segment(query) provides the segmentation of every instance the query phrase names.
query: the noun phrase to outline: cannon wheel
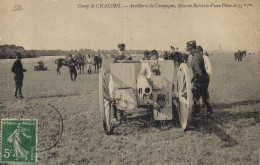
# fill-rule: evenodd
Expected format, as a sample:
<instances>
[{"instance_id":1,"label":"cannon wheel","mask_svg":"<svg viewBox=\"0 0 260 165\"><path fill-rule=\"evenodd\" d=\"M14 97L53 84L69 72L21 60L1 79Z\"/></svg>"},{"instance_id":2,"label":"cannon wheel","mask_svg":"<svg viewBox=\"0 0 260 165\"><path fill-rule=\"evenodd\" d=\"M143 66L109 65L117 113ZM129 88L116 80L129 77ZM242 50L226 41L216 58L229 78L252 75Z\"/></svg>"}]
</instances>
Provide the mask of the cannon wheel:
<instances>
[{"instance_id":1,"label":"cannon wheel","mask_svg":"<svg viewBox=\"0 0 260 165\"><path fill-rule=\"evenodd\" d=\"M188 66L187 68L187 64L183 63L182 63L179 68L178 73L178 77L177 90L179 98L178 101L178 110L180 123L183 129L185 129L188 127L191 120L191 116L193 108L193 97L191 89L192 89L191 85L191 81Z\"/></svg>"},{"instance_id":2,"label":"cannon wheel","mask_svg":"<svg viewBox=\"0 0 260 165\"><path fill-rule=\"evenodd\" d=\"M106 72L103 68L100 68L99 77L99 99L100 107L101 117L103 121L103 125L105 133L107 134L111 134L113 130L112 129L111 120L112 106L110 102L109 96L108 81L107 77Z\"/></svg>"}]
</instances>

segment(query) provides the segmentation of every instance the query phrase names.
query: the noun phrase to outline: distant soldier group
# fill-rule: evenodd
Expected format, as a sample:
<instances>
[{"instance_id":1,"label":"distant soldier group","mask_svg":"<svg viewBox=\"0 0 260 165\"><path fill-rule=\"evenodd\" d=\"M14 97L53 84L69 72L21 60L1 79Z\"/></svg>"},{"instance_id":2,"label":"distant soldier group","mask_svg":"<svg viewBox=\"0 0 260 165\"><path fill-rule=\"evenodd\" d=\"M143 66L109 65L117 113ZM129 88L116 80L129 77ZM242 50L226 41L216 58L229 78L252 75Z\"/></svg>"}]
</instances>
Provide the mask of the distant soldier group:
<instances>
[{"instance_id":1,"label":"distant soldier group","mask_svg":"<svg viewBox=\"0 0 260 165\"><path fill-rule=\"evenodd\" d=\"M243 56L246 56L246 51L242 51L238 50L238 52L235 52L234 55L234 60L240 62L238 61L242 62Z\"/></svg>"},{"instance_id":2,"label":"distant soldier group","mask_svg":"<svg viewBox=\"0 0 260 165\"><path fill-rule=\"evenodd\" d=\"M68 58L60 58L55 60L55 64L57 65L57 70L56 68L57 74L57 75L61 75L60 70L63 65L69 67L70 75L72 81L75 81L77 77L78 72L80 73L78 74L84 74L84 67L86 64L86 68L88 72L88 74L91 74L92 66L93 65L95 65L95 72L101 68L102 64L102 59L100 55L94 57L94 62L93 60L90 55L90 54L86 56L79 54L76 56L72 56L74 55L70 54L69 53ZM77 72L78 69L79 71Z\"/></svg>"}]
</instances>

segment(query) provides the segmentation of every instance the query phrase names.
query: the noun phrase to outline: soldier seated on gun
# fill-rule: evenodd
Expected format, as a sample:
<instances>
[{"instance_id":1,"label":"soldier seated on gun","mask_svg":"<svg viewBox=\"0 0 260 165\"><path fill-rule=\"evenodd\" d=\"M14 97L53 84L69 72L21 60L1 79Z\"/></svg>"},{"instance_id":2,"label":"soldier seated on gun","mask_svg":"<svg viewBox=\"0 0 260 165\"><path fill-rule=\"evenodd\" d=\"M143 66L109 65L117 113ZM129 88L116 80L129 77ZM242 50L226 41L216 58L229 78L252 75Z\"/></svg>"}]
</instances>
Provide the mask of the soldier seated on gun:
<instances>
[{"instance_id":1,"label":"soldier seated on gun","mask_svg":"<svg viewBox=\"0 0 260 165\"><path fill-rule=\"evenodd\" d=\"M114 60L114 63L117 63L119 59L120 60L124 60L126 58L125 53L126 49L125 48L125 44L118 44L118 49L119 55L116 56Z\"/></svg>"},{"instance_id":2,"label":"soldier seated on gun","mask_svg":"<svg viewBox=\"0 0 260 165\"><path fill-rule=\"evenodd\" d=\"M143 53L144 55L143 60L150 60L150 52L147 50L146 49Z\"/></svg>"},{"instance_id":3,"label":"soldier seated on gun","mask_svg":"<svg viewBox=\"0 0 260 165\"><path fill-rule=\"evenodd\" d=\"M160 75L159 69L159 65L157 61L155 62L151 62L150 67L151 65L151 69L154 75ZM158 52L156 50L152 50L150 53L151 57L151 60L158 60L159 56L158 57Z\"/></svg>"}]
</instances>

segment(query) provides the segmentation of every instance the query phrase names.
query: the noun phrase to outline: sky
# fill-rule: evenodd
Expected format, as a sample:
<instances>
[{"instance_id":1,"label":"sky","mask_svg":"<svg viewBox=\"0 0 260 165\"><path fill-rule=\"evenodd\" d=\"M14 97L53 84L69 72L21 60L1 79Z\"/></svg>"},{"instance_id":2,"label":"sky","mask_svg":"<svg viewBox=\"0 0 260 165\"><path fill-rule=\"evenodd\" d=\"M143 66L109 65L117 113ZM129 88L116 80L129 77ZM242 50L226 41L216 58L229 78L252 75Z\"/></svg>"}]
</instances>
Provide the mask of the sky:
<instances>
[{"instance_id":1,"label":"sky","mask_svg":"<svg viewBox=\"0 0 260 165\"><path fill-rule=\"evenodd\" d=\"M0 45L7 44L13 44L22 46L26 49L60 49L64 50L77 49L117 49L117 44L122 43L126 43L126 49L149 49L168 50L172 45L184 51L187 41L194 40L206 50L255 50L259 51L260 35L260 0L254 0L168 0L160 1L152 0L150 1L144 0L47 0L0 0ZM178 5L178 3L189 4L222 4L222 2L233 4L246 4L251 3L253 7L239 9L237 8L178 8L172 9L154 8L150 9L142 8L120 8L116 9L106 8L101 9L97 8L91 9L79 8L78 5L105 4L110 4L119 3L126 6L133 4L173 4ZM22 5L22 10L13 11L15 5Z\"/></svg>"}]
</instances>

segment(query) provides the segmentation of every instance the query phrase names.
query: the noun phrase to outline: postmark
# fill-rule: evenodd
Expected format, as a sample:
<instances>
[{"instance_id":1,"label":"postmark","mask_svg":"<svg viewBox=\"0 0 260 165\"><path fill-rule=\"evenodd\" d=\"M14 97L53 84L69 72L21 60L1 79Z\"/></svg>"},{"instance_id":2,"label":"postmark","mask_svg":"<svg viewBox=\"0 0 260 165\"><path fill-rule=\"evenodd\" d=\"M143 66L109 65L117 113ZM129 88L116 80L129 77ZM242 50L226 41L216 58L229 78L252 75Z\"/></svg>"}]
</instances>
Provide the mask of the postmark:
<instances>
[{"instance_id":1,"label":"postmark","mask_svg":"<svg viewBox=\"0 0 260 165\"><path fill-rule=\"evenodd\" d=\"M1 129L2 127L1 135L2 139L1 140L1 162L6 163L4 162L19 163L36 163L37 157L37 151L36 153L37 147L37 120L29 120L21 119L23 120L7 119L2 119L1 122Z\"/></svg>"}]
</instances>

